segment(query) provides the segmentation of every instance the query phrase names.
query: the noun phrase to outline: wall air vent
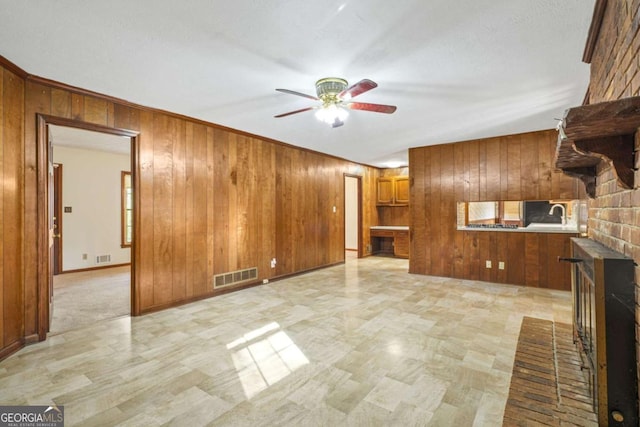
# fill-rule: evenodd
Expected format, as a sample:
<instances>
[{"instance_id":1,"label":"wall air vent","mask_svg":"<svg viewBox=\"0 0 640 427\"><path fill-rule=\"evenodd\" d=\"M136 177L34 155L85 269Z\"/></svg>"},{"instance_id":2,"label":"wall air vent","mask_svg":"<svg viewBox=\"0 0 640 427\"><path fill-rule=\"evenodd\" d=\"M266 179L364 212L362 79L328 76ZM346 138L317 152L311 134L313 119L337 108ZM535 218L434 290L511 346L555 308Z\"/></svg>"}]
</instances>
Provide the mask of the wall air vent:
<instances>
[{"instance_id":1,"label":"wall air vent","mask_svg":"<svg viewBox=\"0 0 640 427\"><path fill-rule=\"evenodd\" d=\"M241 270L215 275L213 281L213 285L214 289L217 289L226 287L252 280L256 280L258 276L258 271L257 267L253 267L247 269Z\"/></svg>"},{"instance_id":2,"label":"wall air vent","mask_svg":"<svg viewBox=\"0 0 640 427\"><path fill-rule=\"evenodd\" d=\"M109 255L100 255L96 257L96 262L97 264L104 263L110 263L111 261L111 256Z\"/></svg>"}]
</instances>

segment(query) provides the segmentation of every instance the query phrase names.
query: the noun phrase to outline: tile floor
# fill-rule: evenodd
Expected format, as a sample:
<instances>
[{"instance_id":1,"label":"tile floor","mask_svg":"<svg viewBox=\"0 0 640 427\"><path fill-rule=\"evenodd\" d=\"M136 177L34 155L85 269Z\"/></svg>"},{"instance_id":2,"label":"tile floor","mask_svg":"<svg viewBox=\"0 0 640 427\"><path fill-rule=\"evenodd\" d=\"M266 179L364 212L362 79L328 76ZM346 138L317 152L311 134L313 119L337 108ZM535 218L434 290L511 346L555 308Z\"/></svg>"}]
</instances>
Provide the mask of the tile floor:
<instances>
[{"instance_id":1,"label":"tile floor","mask_svg":"<svg viewBox=\"0 0 640 427\"><path fill-rule=\"evenodd\" d=\"M407 274L408 261L372 256L315 272L140 317L123 316L54 335L44 342L29 346L0 363L0 404L64 404L66 425L181 426L341 426L499 426L502 421L522 316L571 322L570 293Z\"/></svg>"}]
</instances>

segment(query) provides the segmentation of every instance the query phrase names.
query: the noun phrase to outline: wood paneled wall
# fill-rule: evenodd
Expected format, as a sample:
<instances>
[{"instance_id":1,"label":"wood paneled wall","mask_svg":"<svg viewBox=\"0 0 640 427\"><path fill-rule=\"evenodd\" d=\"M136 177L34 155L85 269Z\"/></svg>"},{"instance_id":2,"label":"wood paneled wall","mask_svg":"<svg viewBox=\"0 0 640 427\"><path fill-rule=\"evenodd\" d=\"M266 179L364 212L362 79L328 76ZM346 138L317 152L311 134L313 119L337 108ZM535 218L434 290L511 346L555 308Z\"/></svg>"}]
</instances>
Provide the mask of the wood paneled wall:
<instances>
[{"instance_id":1,"label":"wood paneled wall","mask_svg":"<svg viewBox=\"0 0 640 427\"><path fill-rule=\"evenodd\" d=\"M39 274L38 263L38 203L42 204L44 195L38 193L37 114L137 132L134 167L138 216L135 233L136 313L144 313L217 294L212 285L214 274L258 266L258 282L334 264L344 261L344 173L361 176L363 182L361 243L366 256L370 225L378 225L375 201L376 169L170 113L146 108L29 76L17 77L7 70L5 59L0 89L3 148L0 170L3 174L1 251L3 255L0 330L4 331L0 348L4 348L13 340L36 340L40 323L37 303ZM270 268L271 258L277 258L277 268Z\"/></svg>"},{"instance_id":2,"label":"wood paneled wall","mask_svg":"<svg viewBox=\"0 0 640 427\"><path fill-rule=\"evenodd\" d=\"M2 190L0 194L0 358L22 345L24 323L23 282L21 277L23 268L22 255L22 211L23 167L24 117L23 113L24 103L24 80L9 70L0 67L0 176L2 180Z\"/></svg>"},{"instance_id":3,"label":"wood paneled wall","mask_svg":"<svg viewBox=\"0 0 640 427\"><path fill-rule=\"evenodd\" d=\"M569 255L568 245L570 234L539 234L479 231L457 231L456 226L456 203L474 201L574 199L579 197L576 181L553 169L553 165L557 133L549 130L441 145L413 148L409 154L409 174L411 178L410 222L412 228L410 270L413 273L561 289L568 289L569 267L556 262L557 255ZM505 270L497 270L499 260L505 262ZM492 260L492 269L485 269L485 260Z\"/></svg>"}]
</instances>

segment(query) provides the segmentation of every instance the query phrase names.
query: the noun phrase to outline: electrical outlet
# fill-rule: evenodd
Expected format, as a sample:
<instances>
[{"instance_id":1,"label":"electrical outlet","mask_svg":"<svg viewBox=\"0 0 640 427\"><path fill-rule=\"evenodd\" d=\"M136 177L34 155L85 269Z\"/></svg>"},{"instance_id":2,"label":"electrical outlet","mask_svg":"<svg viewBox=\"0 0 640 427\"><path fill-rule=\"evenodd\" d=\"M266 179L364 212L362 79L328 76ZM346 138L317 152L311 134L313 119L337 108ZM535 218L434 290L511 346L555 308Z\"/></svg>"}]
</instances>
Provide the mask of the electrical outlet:
<instances>
[{"instance_id":1,"label":"electrical outlet","mask_svg":"<svg viewBox=\"0 0 640 427\"><path fill-rule=\"evenodd\" d=\"M87 260L88 258L88 254L84 253L82 255L82 260Z\"/></svg>"},{"instance_id":2,"label":"electrical outlet","mask_svg":"<svg viewBox=\"0 0 640 427\"><path fill-rule=\"evenodd\" d=\"M273 258L270 262L270 264L271 268L275 268L276 266L276 258Z\"/></svg>"},{"instance_id":3,"label":"electrical outlet","mask_svg":"<svg viewBox=\"0 0 640 427\"><path fill-rule=\"evenodd\" d=\"M499 270L504 270L505 268L505 263L501 261L500 261L498 265Z\"/></svg>"},{"instance_id":4,"label":"electrical outlet","mask_svg":"<svg viewBox=\"0 0 640 427\"><path fill-rule=\"evenodd\" d=\"M332 209L333 213L336 213L337 211L337 207L335 206L334 205Z\"/></svg>"},{"instance_id":5,"label":"electrical outlet","mask_svg":"<svg viewBox=\"0 0 640 427\"><path fill-rule=\"evenodd\" d=\"M491 260L486 260L486 264L485 265L487 269L491 269L492 268L492 264Z\"/></svg>"},{"instance_id":6,"label":"electrical outlet","mask_svg":"<svg viewBox=\"0 0 640 427\"><path fill-rule=\"evenodd\" d=\"M269 279L263 279L262 283L264 284L268 284L269 283Z\"/></svg>"}]
</instances>

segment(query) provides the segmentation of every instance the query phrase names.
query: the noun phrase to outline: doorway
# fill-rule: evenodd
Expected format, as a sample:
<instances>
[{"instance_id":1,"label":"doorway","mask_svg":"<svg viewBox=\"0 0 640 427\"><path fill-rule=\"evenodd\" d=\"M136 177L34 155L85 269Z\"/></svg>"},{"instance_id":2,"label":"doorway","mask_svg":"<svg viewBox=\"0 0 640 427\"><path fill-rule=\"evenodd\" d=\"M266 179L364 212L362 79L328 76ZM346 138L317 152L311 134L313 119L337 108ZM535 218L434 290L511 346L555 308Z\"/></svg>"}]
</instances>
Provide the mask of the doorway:
<instances>
[{"instance_id":1,"label":"doorway","mask_svg":"<svg viewBox=\"0 0 640 427\"><path fill-rule=\"evenodd\" d=\"M121 173L125 170L131 173L131 187L133 191L131 225L134 237L138 218L137 209L136 160L137 132L121 129L112 128L49 116L38 115L38 147L38 232L40 236L38 250L39 265L38 274L38 340L44 340L51 329L55 311L54 275L64 278L66 301L80 301L77 295L70 294L79 275L88 282L117 266L120 280L124 277L129 289L125 289L127 300L126 315L136 315L135 250L135 238L126 250L118 240L116 249L104 250L104 245L114 249L114 242L96 244L86 237L95 232L94 240L101 240L109 222L109 233L120 237L120 198L111 193L122 191L120 181ZM104 177L107 168L114 169L113 158L119 158L117 169L108 173L117 177L117 181L106 186L88 178ZM114 205L110 211L116 209L116 218L92 206L103 192L108 199L105 203ZM78 315L91 318L85 314L96 310L74 302L65 306L79 308ZM106 315L114 312L113 306L105 306ZM69 135L80 136L75 142ZM67 318L66 326L75 324ZM68 173L67 182L69 186L65 188L65 177ZM117 225L118 233L111 230ZM112 146L117 140L119 148ZM84 291L91 287L78 287ZM64 142L60 137L61 133L65 135ZM87 196L87 187L92 191ZM104 295L105 304L109 297ZM85 302L93 299L84 297ZM69 315L67 311L59 314ZM96 299L102 299L99 294Z\"/></svg>"},{"instance_id":2,"label":"doorway","mask_svg":"<svg viewBox=\"0 0 640 427\"><path fill-rule=\"evenodd\" d=\"M351 175L345 174L344 179L344 192L345 196L344 217L344 226L345 234L344 238L345 246L345 260L362 257L361 232L361 177L356 175Z\"/></svg>"}]
</instances>

